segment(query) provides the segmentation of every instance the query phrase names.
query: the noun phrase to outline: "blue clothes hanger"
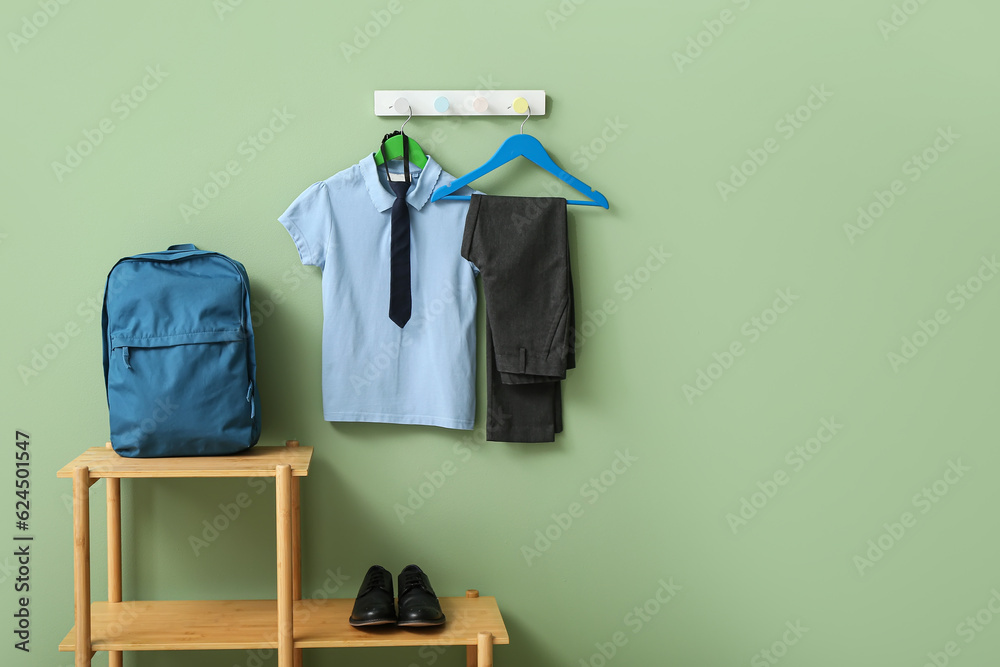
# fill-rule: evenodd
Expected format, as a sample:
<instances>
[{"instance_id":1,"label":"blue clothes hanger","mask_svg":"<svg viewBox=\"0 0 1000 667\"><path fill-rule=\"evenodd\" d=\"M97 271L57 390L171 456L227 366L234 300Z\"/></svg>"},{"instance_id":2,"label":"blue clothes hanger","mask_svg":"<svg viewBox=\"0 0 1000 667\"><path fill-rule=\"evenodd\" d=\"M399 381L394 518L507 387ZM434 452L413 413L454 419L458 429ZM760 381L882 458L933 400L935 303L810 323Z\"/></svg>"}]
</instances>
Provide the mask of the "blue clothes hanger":
<instances>
[{"instance_id":1,"label":"blue clothes hanger","mask_svg":"<svg viewBox=\"0 0 1000 667\"><path fill-rule=\"evenodd\" d=\"M567 204L591 206L600 206L608 210L609 206L607 198L558 166L549 155L539 140L532 135L524 134L522 121L522 133L510 136L487 162L478 168L455 180L451 184L436 188L431 196L431 202L443 199L468 201L472 197L452 194L462 187L518 157L524 157L553 174L589 198L591 200L568 200Z\"/></svg>"}]
</instances>

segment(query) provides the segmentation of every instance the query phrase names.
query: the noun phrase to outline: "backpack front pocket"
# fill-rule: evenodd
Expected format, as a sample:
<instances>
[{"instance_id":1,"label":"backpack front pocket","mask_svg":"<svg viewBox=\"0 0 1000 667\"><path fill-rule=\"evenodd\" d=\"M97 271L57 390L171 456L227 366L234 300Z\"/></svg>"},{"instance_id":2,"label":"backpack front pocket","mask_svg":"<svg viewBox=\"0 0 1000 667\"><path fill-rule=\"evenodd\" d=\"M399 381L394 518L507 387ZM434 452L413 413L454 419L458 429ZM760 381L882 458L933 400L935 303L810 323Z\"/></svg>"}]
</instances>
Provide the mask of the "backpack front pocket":
<instances>
[{"instance_id":1,"label":"backpack front pocket","mask_svg":"<svg viewBox=\"0 0 1000 667\"><path fill-rule=\"evenodd\" d=\"M135 457L185 456L230 454L249 448L255 441L254 387L247 368L247 341L242 330L227 330L145 337L112 335L107 381L112 445L120 455Z\"/></svg>"}]
</instances>

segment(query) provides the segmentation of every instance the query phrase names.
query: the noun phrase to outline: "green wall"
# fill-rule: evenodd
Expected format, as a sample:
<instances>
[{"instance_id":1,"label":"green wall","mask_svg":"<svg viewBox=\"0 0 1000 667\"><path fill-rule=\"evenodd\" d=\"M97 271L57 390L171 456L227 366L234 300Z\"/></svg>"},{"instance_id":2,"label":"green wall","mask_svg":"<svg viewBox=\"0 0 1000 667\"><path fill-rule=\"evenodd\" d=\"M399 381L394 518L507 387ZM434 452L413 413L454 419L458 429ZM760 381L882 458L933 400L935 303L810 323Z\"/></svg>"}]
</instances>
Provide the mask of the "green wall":
<instances>
[{"instance_id":1,"label":"green wall","mask_svg":"<svg viewBox=\"0 0 1000 667\"><path fill-rule=\"evenodd\" d=\"M0 557L3 664L49 666L73 663L53 649L72 624L71 482L54 478L57 468L108 437L97 310L106 272L119 257L189 241L242 260L252 277L266 445L294 437L317 450L303 485L304 589L353 597L368 565L422 564L442 596L474 587L499 599L513 643L496 651L497 665L870 665L987 667L1000 655L996 424L999 230L996 225L998 4L912 0L651 2L549 1L177 2L9 0L0 12L4 215L0 223L3 317L1 554L12 554L15 429L32 435L32 652L13 650L13 556ZM526 124L562 165L607 195L611 211L575 207L570 222L583 343L565 389L566 432L553 445L480 445L482 434L423 427L325 423L320 410L320 283L317 271L300 267L293 243L275 219L304 187L360 160L399 121L372 116L375 88L545 88L549 113ZM161 480L124 484L125 595L131 599L274 596L273 494L263 482ZM406 129L450 172L461 175L482 163L519 124L518 119L416 119ZM464 650L309 651L309 665L462 665ZM126 655L132 667L276 664L242 652ZM536 195L555 181L536 168L519 164L476 182L485 192ZM205 548L190 543L243 492L253 502ZM94 510L94 594L104 592L103 511ZM193 200L231 160L240 172L208 202ZM247 145L278 111L292 116L266 146ZM53 167L89 135L97 145L75 166ZM412 515L397 512L420 487L428 497ZM480 425L486 392L480 373Z\"/></svg>"}]
</instances>

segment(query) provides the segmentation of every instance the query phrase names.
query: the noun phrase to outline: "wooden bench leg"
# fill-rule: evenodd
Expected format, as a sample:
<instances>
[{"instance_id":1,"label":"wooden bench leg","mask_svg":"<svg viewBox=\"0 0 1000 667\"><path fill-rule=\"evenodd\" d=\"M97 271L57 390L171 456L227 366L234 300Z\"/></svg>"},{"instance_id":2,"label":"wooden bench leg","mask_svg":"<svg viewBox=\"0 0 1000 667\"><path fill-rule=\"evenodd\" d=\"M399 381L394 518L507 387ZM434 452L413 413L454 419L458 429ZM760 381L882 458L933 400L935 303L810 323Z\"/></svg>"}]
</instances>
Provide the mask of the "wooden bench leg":
<instances>
[{"instance_id":1,"label":"wooden bench leg","mask_svg":"<svg viewBox=\"0 0 1000 667\"><path fill-rule=\"evenodd\" d=\"M493 667L493 635L489 632L478 632L478 663L477 667Z\"/></svg>"},{"instance_id":2,"label":"wooden bench leg","mask_svg":"<svg viewBox=\"0 0 1000 667\"><path fill-rule=\"evenodd\" d=\"M92 654L91 640L91 609L90 560L89 489L91 485L88 466L79 466L74 468L73 479L74 561L75 643L75 667L90 667Z\"/></svg>"},{"instance_id":3,"label":"wooden bench leg","mask_svg":"<svg viewBox=\"0 0 1000 667\"><path fill-rule=\"evenodd\" d=\"M466 659L467 667L477 667L478 655L478 647L470 645L466 647ZM479 594L478 590L470 589L466 591L466 598L478 598Z\"/></svg>"},{"instance_id":4,"label":"wooden bench leg","mask_svg":"<svg viewBox=\"0 0 1000 667\"><path fill-rule=\"evenodd\" d=\"M302 597L301 552L301 522L300 481L299 477L291 476L291 523L292 563L292 601L300 601ZM296 647L294 651L293 662L294 667L302 667L302 649ZM300 443L296 440L287 440L285 443L286 447L298 447Z\"/></svg>"},{"instance_id":5,"label":"wooden bench leg","mask_svg":"<svg viewBox=\"0 0 1000 667\"><path fill-rule=\"evenodd\" d=\"M293 575L291 491L291 467L287 464L282 464L276 467L277 578L278 667L293 667L294 659L293 628Z\"/></svg>"},{"instance_id":6,"label":"wooden bench leg","mask_svg":"<svg viewBox=\"0 0 1000 667\"><path fill-rule=\"evenodd\" d=\"M122 602L121 504L120 487L121 479L108 477L106 481L107 507L108 601L113 603ZM109 667L123 667L123 653L119 651L108 651ZM108 442L106 446L111 449L112 444Z\"/></svg>"}]
</instances>

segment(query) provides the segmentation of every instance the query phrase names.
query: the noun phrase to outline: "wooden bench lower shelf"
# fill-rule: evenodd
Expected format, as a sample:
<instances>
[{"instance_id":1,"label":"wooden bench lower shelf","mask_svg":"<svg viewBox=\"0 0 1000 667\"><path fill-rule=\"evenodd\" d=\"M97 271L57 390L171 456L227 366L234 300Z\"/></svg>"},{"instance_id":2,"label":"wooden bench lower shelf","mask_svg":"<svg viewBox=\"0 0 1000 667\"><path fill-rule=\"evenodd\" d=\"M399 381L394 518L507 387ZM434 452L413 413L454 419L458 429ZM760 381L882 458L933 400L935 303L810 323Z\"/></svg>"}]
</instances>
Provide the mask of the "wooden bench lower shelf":
<instances>
[{"instance_id":1,"label":"wooden bench lower shelf","mask_svg":"<svg viewBox=\"0 0 1000 667\"><path fill-rule=\"evenodd\" d=\"M253 649L277 647L277 604L275 600L222 600L218 601L128 601L115 603L100 601L92 603L92 649L98 651ZM348 620L354 603L354 599L302 600L293 602L293 635L295 648L452 645L476 646L479 632L491 632L493 644L509 644L509 637L494 597L440 597L441 607L448 620L444 626L412 629L384 626L361 629L350 626ZM75 651L75 627L58 646L60 651Z\"/></svg>"}]
</instances>

